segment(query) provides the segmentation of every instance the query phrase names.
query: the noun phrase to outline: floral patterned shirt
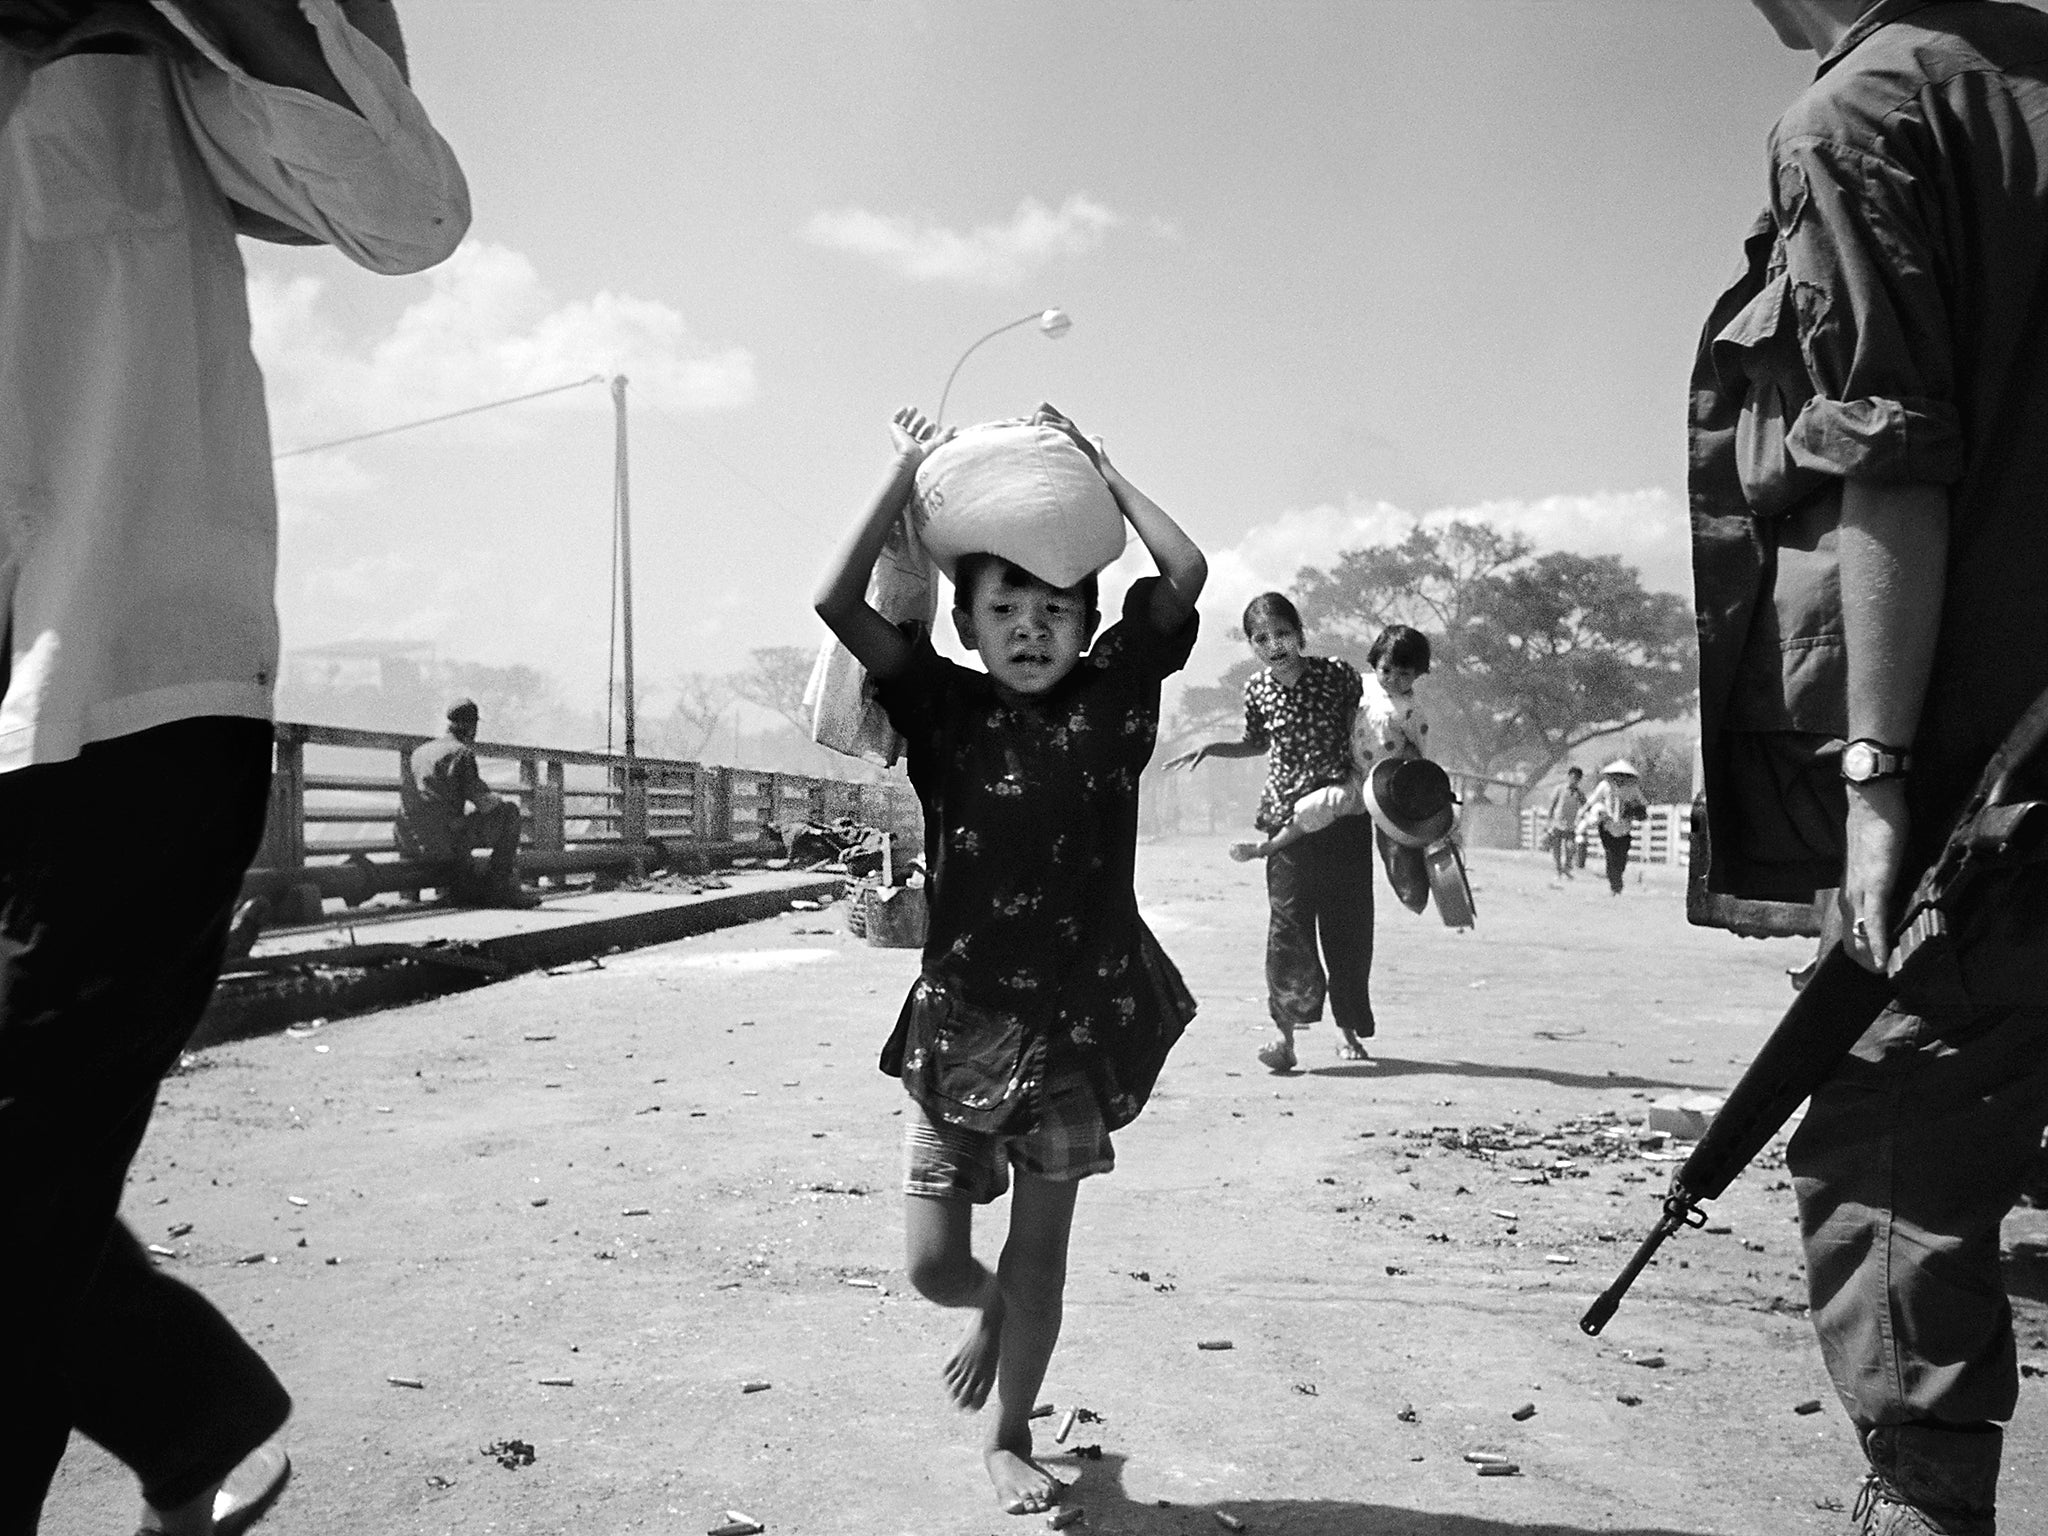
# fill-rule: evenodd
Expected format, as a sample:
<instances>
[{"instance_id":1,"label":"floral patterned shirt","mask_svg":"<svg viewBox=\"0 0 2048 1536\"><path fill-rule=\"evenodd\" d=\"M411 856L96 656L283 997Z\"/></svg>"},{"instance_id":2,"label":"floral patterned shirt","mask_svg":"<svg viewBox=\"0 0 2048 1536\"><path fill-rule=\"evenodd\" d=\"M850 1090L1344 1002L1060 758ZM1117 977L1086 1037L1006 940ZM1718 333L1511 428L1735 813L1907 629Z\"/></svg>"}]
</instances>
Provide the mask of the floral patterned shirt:
<instances>
[{"instance_id":1,"label":"floral patterned shirt","mask_svg":"<svg viewBox=\"0 0 2048 1536\"><path fill-rule=\"evenodd\" d=\"M1258 672L1246 683L1244 741L1258 750L1270 750L1269 771L1254 824L1269 835L1283 829L1292 818L1294 802L1310 790L1343 784L1354 772L1351 731L1362 693L1361 674L1349 663L1336 658L1306 657L1303 672L1291 686L1280 684L1269 667Z\"/></svg>"},{"instance_id":2,"label":"floral patterned shirt","mask_svg":"<svg viewBox=\"0 0 2048 1536\"><path fill-rule=\"evenodd\" d=\"M926 812L930 919L922 966L926 976L983 1008L1039 1014L1049 1019L1048 1074L1085 1070L1112 1128L1134 1117L1173 1040L1192 1013L1192 1001L1139 918L1134 888L1139 778L1155 747L1162 679L1183 667L1197 634L1194 616L1172 636L1154 631L1148 609L1155 577L1133 583L1121 617L1048 695L1033 701L1006 703L985 673L944 660L921 638L907 671L878 685L878 698L907 745L908 772ZM1161 999L1160 967L1186 1005Z\"/></svg>"}]
</instances>

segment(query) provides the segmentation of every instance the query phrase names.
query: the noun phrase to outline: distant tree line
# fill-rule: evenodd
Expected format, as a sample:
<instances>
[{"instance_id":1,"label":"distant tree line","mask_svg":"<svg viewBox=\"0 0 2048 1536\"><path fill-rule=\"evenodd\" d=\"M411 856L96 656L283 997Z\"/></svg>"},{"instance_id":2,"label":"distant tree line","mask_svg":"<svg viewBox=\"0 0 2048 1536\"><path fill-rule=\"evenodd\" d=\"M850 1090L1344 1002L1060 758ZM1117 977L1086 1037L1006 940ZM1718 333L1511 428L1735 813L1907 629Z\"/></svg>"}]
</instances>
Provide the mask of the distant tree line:
<instances>
[{"instance_id":1,"label":"distant tree line","mask_svg":"<svg viewBox=\"0 0 2048 1536\"><path fill-rule=\"evenodd\" d=\"M1341 656L1362 667L1371 642L1388 623L1408 623L1430 638L1434 665L1423 687L1434 755L1447 766L1482 777L1532 784L1595 740L1617 739L1640 725L1683 717L1695 705L1695 640L1690 605L1677 595L1646 591L1636 570L1615 557L1557 553L1538 555L1527 538L1462 519L1435 528L1418 526L1399 541L1340 552L1328 568L1305 567L1290 592L1304 613L1313 651ZM1216 684L1185 689L1175 727L1183 737L1212 733L1241 717L1243 685L1259 664L1249 656L1226 671ZM1624 745L1656 759L1644 786L1682 801L1690 786L1690 745L1646 732Z\"/></svg>"}]
</instances>

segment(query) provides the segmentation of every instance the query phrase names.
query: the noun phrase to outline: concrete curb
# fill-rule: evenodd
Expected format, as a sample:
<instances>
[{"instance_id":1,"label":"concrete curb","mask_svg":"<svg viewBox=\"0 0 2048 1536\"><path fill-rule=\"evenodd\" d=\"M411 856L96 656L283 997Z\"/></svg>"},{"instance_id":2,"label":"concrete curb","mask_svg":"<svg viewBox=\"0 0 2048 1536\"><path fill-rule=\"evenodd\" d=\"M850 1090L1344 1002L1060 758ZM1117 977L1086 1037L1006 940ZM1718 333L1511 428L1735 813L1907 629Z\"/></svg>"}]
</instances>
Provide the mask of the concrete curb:
<instances>
[{"instance_id":1,"label":"concrete curb","mask_svg":"<svg viewBox=\"0 0 2048 1536\"><path fill-rule=\"evenodd\" d=\"M260 973L224 977L188 1046L189 1050L279 1031L296 1024L396 1007L474 988L516 975L670 941L781 914L796 900L831 901L843 893L847 882L841 875L783 881L770 888L692 894L657 909L459 942L453 953L503 968L498 974L435 963L432 956L384 958L357 964L324 962L321 948L306 948L301 965Z\"/></svg>"}]
</instances>

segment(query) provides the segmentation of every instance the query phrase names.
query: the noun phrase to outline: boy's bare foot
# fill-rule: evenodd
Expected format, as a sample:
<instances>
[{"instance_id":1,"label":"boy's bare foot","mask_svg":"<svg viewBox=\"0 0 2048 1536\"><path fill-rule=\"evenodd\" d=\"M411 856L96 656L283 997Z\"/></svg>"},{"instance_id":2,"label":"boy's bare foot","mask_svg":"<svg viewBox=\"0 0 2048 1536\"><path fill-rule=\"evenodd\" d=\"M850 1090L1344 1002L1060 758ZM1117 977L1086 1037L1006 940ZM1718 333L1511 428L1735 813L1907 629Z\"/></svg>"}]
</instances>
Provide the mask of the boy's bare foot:
<instances>
[{"instance_id":1,"label":"boy's bare foot","mask_svg":"<svg viewBox=\"0 0 2048 1536\"><path fill-rule=\"evenodd\" d=\"M999 1282L991 1271L982 1300L958 1348L946 1364L943 1374L949 1397L957 1408L970 1412L983 1408L995 1381L999 1362L1003 1306Z\"/></svg>"},{"instance_id":2,"label":"boy's bare foot","mask_svg":"<svg viewBox=\"0 0 2048 1536\"><path fill-rule=\"evenodd\" d=\"M997 1499L1008 1514L1044 1513L1058 1505L1065 1485L1031 1459L1028 1437L1019 1447L992 1445L985 1451L984 1461Z\"/></svg>"},{"instance_id":3,"label":"boy's bare foot","mask_svg":"<svg viewBox=\"0 0 2048 1536\"><path fill-rule=\"evenodd\" d=\"M1341 1060L1360 1061L1369 1059L1368 1051L1358 1036L1349 1031L1342 1031L1337 1048L1337 1055Z\"/></svg>"},{"instance_id":4,"label":"boy's bare foot","mask_svg":"<svg viewBox=\"0 0 2048 1536\"><path fill-rule=\"evenodd\" d=\"M1240 842L1230 845L1229 852L1231 859L1240 862L1247 862L1259 856L1260 845L1252 842Z\"/></svg>"}]
</instances>

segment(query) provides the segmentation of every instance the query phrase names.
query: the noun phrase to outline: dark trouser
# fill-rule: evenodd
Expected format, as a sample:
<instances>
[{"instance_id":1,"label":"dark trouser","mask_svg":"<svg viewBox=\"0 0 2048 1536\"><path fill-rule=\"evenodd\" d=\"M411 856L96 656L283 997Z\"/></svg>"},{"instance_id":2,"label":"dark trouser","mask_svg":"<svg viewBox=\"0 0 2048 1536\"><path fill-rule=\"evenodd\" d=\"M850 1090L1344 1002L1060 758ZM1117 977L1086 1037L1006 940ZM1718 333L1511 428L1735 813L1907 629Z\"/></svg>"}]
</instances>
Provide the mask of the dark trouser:
<instances>
[{"instance_id":1,"label":"dark trouser","mask_svg":"<svg viewBox=\"0 0 2048 1536\"><path fill-rule=\"evenodd\" d=\"M500 886L517 884L516 859L521 829L521 813L518 803L509 799L465 814L453 832L455 844L460 849L463 870L468 871L468 850L486 846L491 851L485 878L492 884Z\"/></svg>"},{"instance_id":2,"label":"dark trouser","mask_svg":"<svg viewBox=\"0 0 2048 1536\"><path fill-rule=\"evenodd\" d=\"M1548 838L1553 854L1555 869L1559 875L1571 875L1576 856L1573 834L1568 830L1559 828L1549 831Z\"/></svg>"},{"instance_id":3,"label":"dark trouser","mask_svg":"<svg viewBox=\"0 0 2048 1536\"><path fill-rule=\"evenodd\" d=\"M2027 1182L2048 1120L2048 1011L1971 1010L1935 1020L1887 1010L1818 1093L1790 1147L1807 1255L1812 1315L1832 1381L1858 1433L1904 1425L1980 1434L2015 1411L2018 1385L2011 1312L2000 1272L1999 1225Z\"/></svg>"},{"instance_id":4,"label":"dark trouser","mask_svg":"<svg viewBox=\"0 0 2048 1536\"><path fill-rule=\"evenodd\" d=\"M76 760L0 774L0 1226L8 1252L0 1268L0 1328L5 1328L11 1430L0 1434L0 1536L28 1536L73 1427L97 1441L137 1472L146 1499L162 1507L189 1501L283 1425L291 1403L276 1377L209 1302L156 1268L116 1215L129 1164L143 1136L161 1083L197 1024L216 980L241 879L259 843L266 812L272 734L266 721L216 718L186 721L87 747Z\"/></svg>"},{"instance_id":5,"label":"dark trouser","mask_svg":"<svg viewBox=\"0 0 2048 1536\"><path fill-rule=\"evenodd\" d=\"M1624 890L1624 876L1631 848L1632 836L1629 832L1617 836L1602 829L1599 835L1605 851L1606 867L1606 876L1612 892L1619 894Z\"/></svg>"},{"instance_id":6,"label":"dark trouser","mask_svg":"<svg viewBox=\"0 0 2048 1536\"><path fill-rule=\"evenodd\" d=\"M1374 850L1372 822L1363 815L1338 817L1330 826L1270 855L1265 862L1270 909L1266 963L1270 1014L1276 1023L1289 1027L1321 1018L1326 993L1335 1024L1363 1038L1373 1035L1375 1027L1369 991L1374 929Z\"/></svg>"}]
</instances>

